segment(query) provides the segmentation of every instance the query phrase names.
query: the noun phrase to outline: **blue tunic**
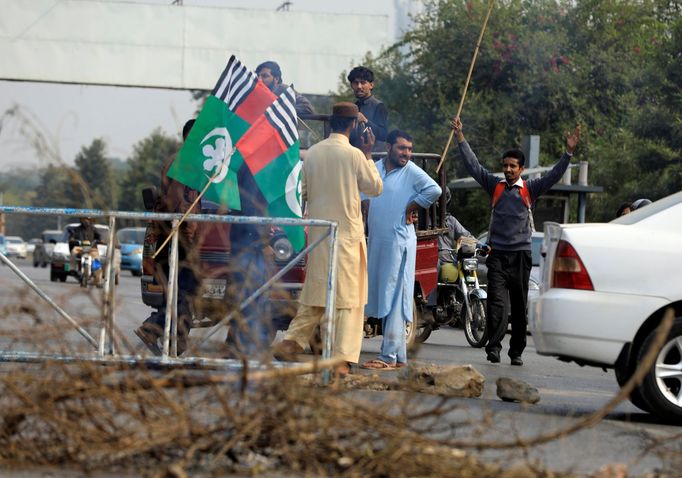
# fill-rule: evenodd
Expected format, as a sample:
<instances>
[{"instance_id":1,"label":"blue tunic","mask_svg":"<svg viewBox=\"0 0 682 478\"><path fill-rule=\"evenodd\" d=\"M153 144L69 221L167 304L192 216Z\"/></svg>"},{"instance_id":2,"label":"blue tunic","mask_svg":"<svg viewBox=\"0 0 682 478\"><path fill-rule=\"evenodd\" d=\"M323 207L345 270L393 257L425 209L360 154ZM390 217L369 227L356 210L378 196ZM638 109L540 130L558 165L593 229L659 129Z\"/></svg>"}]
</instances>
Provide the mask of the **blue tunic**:
<instances>
[{"instance_id":1,"label":"blue tunic","mask_svg":"<svg viewBox=\"0 0 682 478\"><path fill-rule=\"evenodd\" d=\"M389 315L400 316L406 322L412 322L412 308L416 253L416 235L414 225L407 225L405 213L408 204L413 201L426 209L441 195L441 189L435 181L417 165L411 161L401 168L394 168L387 175L383 160L376 163L377 169L383 181L384 187L382 194L370 200L368 219L368 302L365 308L365 315L382 319ZM395 307L401 309L391 311Z\"/></svg>"}]
</instances>

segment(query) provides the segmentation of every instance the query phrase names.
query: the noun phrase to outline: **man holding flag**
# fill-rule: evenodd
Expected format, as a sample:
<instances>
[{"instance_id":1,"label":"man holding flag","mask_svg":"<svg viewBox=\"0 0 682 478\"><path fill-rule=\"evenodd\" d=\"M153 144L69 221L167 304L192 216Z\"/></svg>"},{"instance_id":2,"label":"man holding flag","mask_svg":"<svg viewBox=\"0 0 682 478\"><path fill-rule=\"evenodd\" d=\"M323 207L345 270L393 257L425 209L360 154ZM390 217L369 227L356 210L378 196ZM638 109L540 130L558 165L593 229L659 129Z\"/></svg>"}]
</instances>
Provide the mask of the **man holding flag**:
<instances>
[{"instance_id":1,"label":"man holding flag","mask_svg":"<svg viewBox=\"0 0 682 478\"><path fill-rule=\"evenodd\" d=\"M277 97L250 71L232 56L212 93L207 99L187 140L169 171L168 176L202 192L207 199L227 207L231 214L246 216L302 217L299 187L300 160L294 92L289 88ZM266 281L267 272L262 249L269 247L267 240L268 227L242 223L231 225L232 300L239 305ZM271 335L270 318L266 316L263 306L263 296L259 296L242 311L241 320L236 320L227 339L232 356L250 355L267 350ZM304 233L301 227L284 228L295 249L300 250L304 244Z\"/></svg>"}]
</instances>

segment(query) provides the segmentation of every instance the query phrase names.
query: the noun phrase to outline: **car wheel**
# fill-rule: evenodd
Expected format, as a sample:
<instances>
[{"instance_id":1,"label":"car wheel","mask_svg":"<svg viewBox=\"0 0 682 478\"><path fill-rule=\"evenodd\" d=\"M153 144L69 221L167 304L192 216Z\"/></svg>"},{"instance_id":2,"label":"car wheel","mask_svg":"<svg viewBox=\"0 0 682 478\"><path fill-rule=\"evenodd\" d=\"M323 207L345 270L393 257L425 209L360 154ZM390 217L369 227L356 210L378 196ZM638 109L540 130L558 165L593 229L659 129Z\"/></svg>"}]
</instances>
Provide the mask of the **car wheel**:
<instances>
[{"instance_id":1,"label":"car wheel","mask_svg":"<svg viewBox=\"0 0 682 478\"><path fill-rule=\"evenodd\" d=\"M135 277L141 277L142 275L142 271L140 270L131 270L131 274Z\"/></svg>"},{"instance_id":2,"label":"car wheel","mask_svg":"<svg viewBox=\"0 0 682 478\"><path fill-rule=\"evenodd\" d=\"M652 368L645 377L640 387L642 396L654 414L682 424L682 317L676 317L667 338L656 359ZM657 330L653 330L644 341L638 353L638 363L642 360L654 340Z\"/></svg>"},{"instance_id":3,"label":"car wheel","mask_svg":"<svg viewBox=\"0 0 682 478\"><path fill-rule=\"evenodd\" d=\"M50 270L50 281L52 282L56 282L58 278L58 277L55 271L54 270Z\"/></svg>"},{"instance_id":4,"label":"car wheel","mask_svg":"<svg viewBox=\"0 0 682 478\"><path fill-rule=\"evenodd\" d=\"M626 365L615 367L615 375L618 386L623 387L632 376L635 364ZM634 389L629 398L632 404L644 411L650 413L651 409L644 399L641 393L640 386Z\"/></svg>"},{"instance_id":5,"label":"car wheel","mask_svg":"<svg viewBox=\"0 0 682 478\"><path fill-rule=\"evenodd\" d=\"M64 274L59 274L58 278L60 282L66 282L67 278L67 274L63 273Z\"/></svg>"}]
</instances>

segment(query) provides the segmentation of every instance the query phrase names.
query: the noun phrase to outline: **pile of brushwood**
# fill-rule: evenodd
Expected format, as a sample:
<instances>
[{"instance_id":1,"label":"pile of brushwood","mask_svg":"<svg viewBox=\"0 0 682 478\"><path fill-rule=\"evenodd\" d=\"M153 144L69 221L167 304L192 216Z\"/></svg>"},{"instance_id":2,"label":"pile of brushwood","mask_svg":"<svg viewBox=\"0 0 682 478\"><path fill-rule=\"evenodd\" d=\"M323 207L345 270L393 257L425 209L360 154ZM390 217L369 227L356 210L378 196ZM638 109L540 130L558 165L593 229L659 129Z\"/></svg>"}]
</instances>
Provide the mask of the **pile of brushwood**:
<instances>
[{"instance_id":1,"label":"pile of brushwood","mask_svg":"<svg viewBox=\"0 0 682 478\"><path fill-rule=\"evenodd\" d=\"M417 407L409 393L391 406L384 406L371 399L352 397L344 387L322 387L290 376L250 383L247 372L233 381L216 372L146 370L139 367L125 368L82 363L69 365L50 363L20 367L14 366L0 378L1 407L0 456L4 464L61 465L92 471L106 469L156 476L190 476L205 473L276 473L319 476L448 476L473 477L528 476L529 469L504 470L497 466L483 464L471 454L432 437L445 434L454 424L439 425L439 418L458 406L444 398L427 407ZM561 476L543 472L538 476Z\"/></svg>"}]
</instances>

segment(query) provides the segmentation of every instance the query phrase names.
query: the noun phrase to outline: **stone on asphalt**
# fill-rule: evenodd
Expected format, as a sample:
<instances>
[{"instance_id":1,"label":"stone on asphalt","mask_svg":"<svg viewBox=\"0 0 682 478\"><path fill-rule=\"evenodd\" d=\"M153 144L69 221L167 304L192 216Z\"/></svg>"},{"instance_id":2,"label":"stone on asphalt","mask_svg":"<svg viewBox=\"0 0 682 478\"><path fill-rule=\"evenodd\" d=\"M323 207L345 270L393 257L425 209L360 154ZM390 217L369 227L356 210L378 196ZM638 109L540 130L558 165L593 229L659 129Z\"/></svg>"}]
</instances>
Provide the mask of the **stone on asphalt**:
<instances>
[{"instance_id":1,"label":"stone on asphalt","mask_svg":"<svg viewBox=\"0 0 682 478\"><path fill-rule=\"evenodd\" d=\"M443 366L431 364L423 366L409 366L407 371L403 377L407 380L411 389L421 392L442 395L460 397L480 397L483 391L485 379L483 375L470 365L465 365Z\"/></svg>"},{"instance_id":2,"label":"stone on asphalt","mask_svg":"<svg viewBox=\"0 0 682 478\"><path fill-rule=\"evenodd\" d=\"M499 377L496 382L497 390L496 392L498 397L505 401L510 401L534 404L540 401L540 396L538 390L531 385L521 380L507 377Z\"/></svg>"}]
</instances>

